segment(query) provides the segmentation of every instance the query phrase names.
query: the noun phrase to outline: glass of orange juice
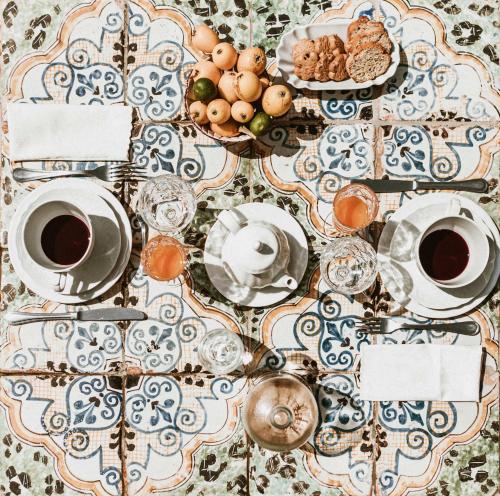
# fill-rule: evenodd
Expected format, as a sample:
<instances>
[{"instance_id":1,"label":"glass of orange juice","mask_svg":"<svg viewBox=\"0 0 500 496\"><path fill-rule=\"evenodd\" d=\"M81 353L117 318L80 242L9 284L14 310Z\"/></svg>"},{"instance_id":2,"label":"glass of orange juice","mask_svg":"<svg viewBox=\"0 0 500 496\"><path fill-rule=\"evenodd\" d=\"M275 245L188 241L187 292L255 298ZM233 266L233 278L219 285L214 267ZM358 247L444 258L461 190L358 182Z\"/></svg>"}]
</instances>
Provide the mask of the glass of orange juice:
<instances>
[{"instance_id":1,"label":"glass of orange juice","mask_svg":"<svg viewBox=\"0 0 500 496\"><path fill-rule=\"evenodd\" d=\"M349 184L340 189L336 194L333 203L333 207L334 227L339 231L345 234L351 234L364 228L371 224L374 220L378 212L379 202L376 194L372 189L365 185L361 184Z\"/></svg>"},{"instance_id":2,"label":"glass of orange juice","mask_svg":"<svg viewBox=\"0 0 500 496\"><path fill-rule=\"evenodd\" d=\"M170 236L164 235L157 235L148 241L141 254L141 262L144 272L149 276L160 281L171 281L181 276L185 271L187 264L187 252L184 246L176 239Z\"/></svg>"}]
</instances>

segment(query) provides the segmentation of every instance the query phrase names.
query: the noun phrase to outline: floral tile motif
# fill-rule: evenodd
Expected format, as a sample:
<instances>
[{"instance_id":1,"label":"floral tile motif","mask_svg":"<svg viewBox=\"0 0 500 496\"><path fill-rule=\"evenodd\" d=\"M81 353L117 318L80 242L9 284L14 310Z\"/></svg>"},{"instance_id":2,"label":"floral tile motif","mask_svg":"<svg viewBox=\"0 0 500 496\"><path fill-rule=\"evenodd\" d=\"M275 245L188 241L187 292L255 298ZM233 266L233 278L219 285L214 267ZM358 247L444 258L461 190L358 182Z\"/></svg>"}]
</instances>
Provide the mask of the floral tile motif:
<instances>
[{"instance_id":1,"label":"floral tile motif","mask_svg":"<svg viewBox=\"0 0 500 496\"><path fill-rule=\"evenodd\" d=\"M121 38L123 31L124 12L120 4L112 0L101 0L89 5L76 9L65 18L61 24L57 41L45 53L24 59L11 68L3 91L4 101L13 101L37 103L104 104L123 103L123 67ZM40 30L46 21L40 20L36 29Z\"/></svg>"},{"instance_id":2,"label":"floral tile motif","mask_svg":"<svg viewBox=\"0 0 500 496\"><path fill-rule=\"evenodd\" d=\"M377 458L376 465L377 476L376 493L382 496L406 494L408 488L423 488L433 479L439 468L443 454L457 442L464 442L474 438L487 421L490 409L498 398L498 343L492 340L494 329L493 323L482 313L477 311L462 320L473 318L481 327L481 333L476 336L451 336L444 333L428 333L423 336L421 332L411 331L399 331L383 338L383 344L404 343L426 343L480 345L486 350L485 369L480 403L415 401L409 402L381 402L377 403L376 426ZM492 455L498 460L498 451Z\"/></svg>"},{"instance_id":3,"label":"floral tile motif","mask_svg":"<svg viewBox=\"0 0 500 496\"><path fill-rule=\"evenodd\" d=\"M401 50L401 62L396 74L385 83L380 101L380 119L415 120L439 120L454 119L470 121L498 119L499 115L498 105L499 95L491 86L492 76L485 66L470 55L459 55L454 52L444 43L445 35L440 19L424 9L410 9L400 0L383 1L381 7L386 27L399 39Z\"/></svg>"},{"instance_id":4,"label":"floral tile motif","mask_svg":"<svg viewBox=\"0 0 500 496\"><path fill-rule=\"evenodd\" d=\"M145 372L153 372L164 373L174 371L201 372L201 366L198 359L197 348L200 341L208 331L220 328L230 329L239 334L243 334L241 327L230 315L214 307L204 307L192 292L196 290L193 281L184 281L160 282L146 276L139 267L131 276L128 291L128 299L135 308L143 311L148 315L148 320L131 323L125 331L125 359L128 368L135 371L139 369Z\"/></svg>"},{"instance_id":5,"label":"floral tile motif","mask_svg":"<svg viewBox=\"0 0 500 496\"><path fill-rule=\"evenodd\" d=\"M8 0L3 2L0 11L0 37L2 41L1 49L2 55L2 65L4 69L0 75L0 82L3 94L5 87L5 78L8 74L10 69L16 65L19 60L29 55L36 55L51 46L55 41L61 24L72 11L80 5L86 5L82 0L69 0L62 3L55 0L47 0L43 2L30 3L19 0Z\"/></svg>"},{"instance_id":6,"label":"floral tile motif","mask_svg":"<svg viewBox=\"0 0 500 496\"><path fill-rule=\"evenodd\" d=\"M186 80L192 66L197 60L191 47L191 27L189 19L179 11L170 7L156 9L148 1L143 2L129 2L127 77L127 104L137 108L142 119L147 120L170 120L179 116L183 111L183 84Z\"/></svg>"},{"instance_id":7,"label":"floral tile motif","mask_svg":"<svg viewBox=\"0 0 500 496\"><path fill-rule=\"evenodd\" d=\"M246 390L246 380L222 377L188 375L170 376L151 376L129 377L126 387L125 404L125 430L126 450L125 454L128 490L129 494L140 495L160 491L172 491L185 482L193 467L193 454L204 444L236 443L230 453L226 452L224 458L232 457L231 462L239 466L233 473L245 474L246 462L241 455L233 456L244 451L244 446L234 439L235 434L241 440L241 432L237 434L239 419L239 408ZM200 475L210 481L211 471L221 471L228 465L228 460L218 460L209 455L200 465ZM232 493L233 485L240 486L237 475L234 481L227 481L228 493Z\"/></svg>"},{"instance_id":8,"label":"floral tile motif","mask_svg":"<svg viewBox=\"0 0 500 496\"><path fill-rule=\"evenodd\" d=\"M116 323L110 322L70 321L64 320L30 324L21 326L5 326L6 342L4 346L0 346L0 370L16 371L77 373L116 372L120 370L122 358L122 339L120 327ZM24 311L41 312L60 312L75 311L75 307L68 307L64 305L52 304L47 302L41 307L32 305L23 308ZM93 308L110 306L110 303L92 305ZM88 308L79 305L78 310Z\"/></svg>"},{"instance_id":9,"label":"floral tile motif","mask_svg":"<svg viewBox=\"0 0 500 496\"><path fill-rule=\"evenodd\" d=\"M372 301L367 294L354 298L333 293L320 277L318 267L309 281L308 293L296 303L277 304L273 309L265 311L259 318L258 326L260 334L258 341L263 345L255 353L254 362L258 368L283 369L304 369L312 371L352 371L358 368L361 347L371 342L370 336L357 331L354 327L359 321L359 317L373 315Z\"/></svg>"},{"instance_id":10,"label":"floral tile motif","mask_svg":"<svg viewBox=\"0 0 500 496\"><path fill-rule=\"evenodd\" d=\"M252 2L251 0L220 0L216 1L208 0L149 0L157 6L162 6L166 5L175 8L183 13L190 18L193 25L205 23L217 32L221 41L234 44L236 48L240 50L249 46L251 34L250 24L248 20Z\"/></svg>"},{"instance_id":11,"label":"floral tile motif","mask_svg":"<svg viewBox=\"0 0 500 496\"><path fill-rule=\"evenodd\" d=\"M473 496L480 495L491 496L498 494L499 482L498 446L499 438L499 423L498 406L492 406L486 424L480 431L479 435L468 443L456 445L442 456L443 463L440 467L437 478L430 483L426 489L418 490L410 490L407 494L414 496L426 496L433 493L438 494L440 490L445 490L452 494L467 496Z\"/></svg>"},{"instance_id":12,"label":"floral tile motif","mask_svg":"<svg viewBox=\"0 0 500 496\"><path fill-rule=\"evenodd\" d=\"M9 427L15 436L26 442L43 447L43 456L47 456L56 466L59 475L65 483L96 495L122 495L120 448L120 432L122 393L121 377L87 376L78 377L66 376L9 376L0 378L0 404L7 414ZM0 484L8 483L1 474Z\"/></svg>"},{"instance_id":13,"label":"floral tile motif","mask_svg":"<svg viewBox=\"0 0 500 496\"><path fill-rule=\"evenodd\" d=\"M372 475L372 455L373 447L370 441L373 407L371 402L359 400L358 377L353 374L329 374L312 380L311 384L318 402L319 410L319 423L315 434L303 448L287 452L277 453L266 450L251 442L250 477L250 495L265 494L296 494L346 496L369 495Z\"/></svg>"},{"instance_id":14,"label":"floral tile motif","mask_svg":"<svg viewBox=\"0 0 500 496\"><path fill-rule=\"evenodd\" d=\"M308 205L308 218L314 229L321 234L333 234L331 206L335 193L353 178L374 177L374 131L372 126L367 124L337 124L324 127L301 126L283 127L276 127L256 145L257 153L260 157L260 171L255 171L255 175L260 175L265 188L271 186L281 192L296 192Z\"/></svg>"},{"instance_id":15,"label":"floral tile motif","mask_svg":"<svg viewBox=\"0 0 500 496\"><path fill-rule=\"evenodd\" d=\"M151 177L169 173L178 175L192 183L198 195L206 189L223 189L238 174L240 166L240 154L246 146L240 144L227 147L207 136L198 132L194 126L190 125L172 123L166 124L151 124L139 124L134 130L134 136L132 140L132 160L139 167L143 168L143 173Z\"/></svg>"},{"instance_id":16,"label":"floral tile motif","mask_svg":"<svg viewBox=\"0 0 500 496\"><path fill-rule=\"evenodd\" d=\"M0 444L2 448L2 455L0 459L0 491L4 496L31 494L36 488L44 494L63 494L69 496L75 496L83 494L76 489L68 486L58 474L54 465L54 459L39 447L32 446L15 435L8 427L5 409L0 408Z\"/></svg>"},{"instance_id":17,"label":"floral tile motif","mask_svg":"<svg viewBox=\"0 0 500 496\"><path fill-rule=\"evenodd\" d=\"M482 0L463 4L459 2L437 2L431 5L425 0L412 0L411 4L433 10L443 22L446 28L446 39L455 52L460 53L467 52L473 54L493 69L495 65L500 65L498 50L498 22L497 15L498 3L492 3ZM496 73L498 74L498 67Z\"/></svg>"},{"instance_id":18,"label":"floral tile motif","mask_svg":"<svg viewBox=\"0 0 500 496\"><path fill-rule=\"evenodd\" d=\"M495 208L495 189L498 184L498 155L500 148L500 130L496 127L464 125L456 126L448 126L431 127L424 125L414 125L382 126L377 133L377 146L379 157L376 168L376 177L394 179L414 179L426 181L446 181L485 178L490 183L490 190L479 198L477 194L461 192L459 193L479 202L494 219L497 215ZM380 203L379 218L385 221L400 205L419 194L426 194L421 192L379 194Z\"/></svg>"},{"instance_id":19,"label":"floral tile motif","mask_svg":"<svg viewBox=\"0 0 500 496\"><path fill-rule=\"evenodd\" d=\"M403 177L433 181L441 181L462 180L472 178L486 177L492 166L492 154L500 148L500 130L495 127L473 126L441 127L416 126L383 126L383 147L382 164L384 172L391 178Z\"/></svg>"}]
</instances>

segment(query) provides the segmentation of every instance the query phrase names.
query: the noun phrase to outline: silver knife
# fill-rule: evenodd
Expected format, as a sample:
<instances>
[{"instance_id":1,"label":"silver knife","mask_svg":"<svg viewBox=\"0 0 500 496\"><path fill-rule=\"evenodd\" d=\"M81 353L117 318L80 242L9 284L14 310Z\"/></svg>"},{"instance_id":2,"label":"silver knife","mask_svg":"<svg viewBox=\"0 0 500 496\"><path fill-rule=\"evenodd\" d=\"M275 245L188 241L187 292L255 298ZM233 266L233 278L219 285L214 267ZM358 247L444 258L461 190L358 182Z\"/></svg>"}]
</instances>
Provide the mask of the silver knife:
<instances>
[{"instance_id":1,"label":"silver knife","mask_svg":"<svg viewBox=\"0 0 500 496\"><path fill-rule=\"evenodd\" d=\"M414 191L419 189L424 190L446 190L465 191L479 193L483 193L488 191L488 182L483 179L476 179L460 181L443 182L435 181L428 181L380 179L352 179L350 183L364 184L370 187L377 193L386 193L395 192Z\"/></svg>"},{"instance_id":2,"label":"silver knife","mask_svg":"<svg viewBox=\"0 0 500 496\"><path fill-rule=\"evenodd\" d=\"M18 325L36 322L59 320L101 321L115 321L138 320L143 320L147 318L144 312L133 309L118 307L112 308L105 308L62 313L35 313L16 311L6 313L5 320L12 325Z\"/></svg>"}]
</instances>

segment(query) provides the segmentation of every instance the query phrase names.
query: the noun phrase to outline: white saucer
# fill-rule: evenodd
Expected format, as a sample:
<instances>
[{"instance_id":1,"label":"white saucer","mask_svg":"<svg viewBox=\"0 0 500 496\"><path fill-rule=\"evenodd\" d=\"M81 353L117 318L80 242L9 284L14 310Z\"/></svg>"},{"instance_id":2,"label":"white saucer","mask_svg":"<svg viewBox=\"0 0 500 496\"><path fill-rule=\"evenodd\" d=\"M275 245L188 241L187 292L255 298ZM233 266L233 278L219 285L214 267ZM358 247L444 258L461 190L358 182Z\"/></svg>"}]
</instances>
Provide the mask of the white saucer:
<instances>
[{"instance_id":1,"label":"white saucer","mask_svg":"<svg viewBox=\"0 0 500 496\"><path fill-rule=\"evenodd\" d=\"M132 242L131 228L126 212L111 192L90 181L82 179L60 179L44 184L22 198L12 219L9 230L8 248L14 269L23 282L33 291L43 297L53 301L70 304L82 303L98 296L105 292L119 279L129 260ZM87 209L87 213L92 216L105 217L96 223L96 244L88 261L70 273L71 283L70 293L58 293L45 283L51 275L31 262L19 237L21 224L28 210L43 197L44 200L49 196L55 198L74 198L78 194L80 201Z\"/></svg>"},{"instance_id":2,"label":"white saucer","mask_svg":"<svg viewBox=\"0 0 500 496\"><path fill-rule=\"evenodd\" d=\"M293 291L289 288L278 288L270 286L262 289L251 289L236 285L230 278L222 266L222 262L220 258L220 247L227 234L226 230L218 220L208 234L205 246L204 261L207 273L212 283L220 293L233 302L250 307L263 307L275 304L288 296ZM247 203L233 208L249 220L255 220L271 222L286 234L290 247L290 260L288 271L299 283L304 275L308 261L308 247L305 235L299 223L287 212L273 205L262 203Z\"/></svg>"},{"instance_id":3,"label":"white saucer","mask_svg":"<svg viewBox=\"0 0 500 496\"><path fill-rule=\"evenodd\" d=\"M80 266L68 272L66 287L61 293L66 294L77 294L89 291L98 286L111 271L115 265L121 248L121 237L119 224L112 210L104 199L97 195L81 189L70 189L66 187L64 190L50 190L40 195L33 201L30 193L28 202L19 206L21 218L21 222L15 222L13 229L17 229L17 233L12 233L15 240L17 253L19 253L25 269L29 270L30 276L34 279L42 281L49 286L55 277L53 273L32 262L28 255L23 242L21 230L24 221L30 211L42 202L57 200L70 202L76 200L84 206L95 228L95 243L89 258Z\"/></svg>"},{"instance_id":4,"label":"white saucer","mask_svg":"<svg viewBox=\"0 0 500 496\"><path fill-rule=\"evenodd\" d=\"M484 210L471 200L458 196L464 214L481 225L490 242L490 257L485 271L470 285L463 288L447 289L441 288L431 283L420 272L412 256L414 242L428 220L443 211L443 205L448 204L451 197L446 192L419 196L407 202L391 216L383 231L379 241L378 252L381 279L393 298L402 306L419 315L434 318L448 318L463 314L477 306L489 293L493 288L500 272L499 248L500 244L500 234L494 222Z\"/></svg>"}]
</instances>

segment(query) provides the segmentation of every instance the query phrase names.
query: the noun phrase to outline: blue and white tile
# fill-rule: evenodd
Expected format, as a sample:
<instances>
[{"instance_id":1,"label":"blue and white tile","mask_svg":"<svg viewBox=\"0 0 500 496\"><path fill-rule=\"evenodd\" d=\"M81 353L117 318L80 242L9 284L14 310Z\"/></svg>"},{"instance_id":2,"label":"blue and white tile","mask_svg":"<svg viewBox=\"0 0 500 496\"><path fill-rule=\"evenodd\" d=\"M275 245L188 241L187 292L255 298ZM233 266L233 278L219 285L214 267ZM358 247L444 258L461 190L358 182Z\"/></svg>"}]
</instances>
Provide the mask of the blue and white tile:
<instances>
[{"instance_id":1,"label":"blue and white tile","mask_svg":"<svg viewBox=\"0 0 500 496\"><path fill-rule=\"evenodd\" d=\"M13 434L23 440L40 447L57 467L59 475L65 483L99 496L118 496L122 494L122 476L120 453L120 431L122 400L121 377L87 376L76 377L67 376L11 376L0 378L0 405L6 412L9 426Z\"/></svg>"},{"instance_id":2,"label":"blue and white tile","mask_svg":"<svg viewBox=\"0 0 500 496\"><path fill-rule=\"evenodd\" d=\"M173 491L190 477L193 466L193 454L207 445L224 444L236 435L240 424L240 406L246 391L246 380L223 377L188 375L174 375L165 376L140 376L134 378L126 387L125 406L125 425L124 436L126 445L125 453L128 493L140 496L159 491ZM216 460L213 455L201 462L200 470L207 469L207 476L211 471L208 466L212 464L221 471L227 466L227 460ZM231 462L237 464L241 473L244 461L239 457ZM214 480L220 475L213 473Z\"/></svg>"}]
</instances>

